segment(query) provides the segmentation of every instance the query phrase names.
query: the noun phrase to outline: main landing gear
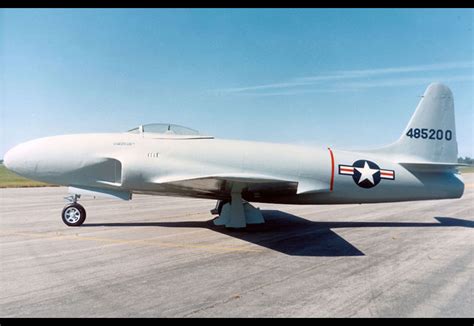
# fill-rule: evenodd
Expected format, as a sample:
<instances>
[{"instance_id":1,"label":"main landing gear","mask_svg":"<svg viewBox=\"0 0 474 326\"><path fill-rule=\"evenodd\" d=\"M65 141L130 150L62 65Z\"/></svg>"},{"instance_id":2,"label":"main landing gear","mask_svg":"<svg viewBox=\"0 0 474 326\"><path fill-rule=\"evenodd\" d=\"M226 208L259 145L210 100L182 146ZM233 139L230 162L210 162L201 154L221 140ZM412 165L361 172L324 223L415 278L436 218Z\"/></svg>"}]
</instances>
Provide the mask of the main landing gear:
<instances>
[{"instance_id":1,"label":"main landing gear","mask_svg":"<svg viewBox=\"0 0 474 326\"><path fill-rule=\"evenodd\" d=\"M86 211L84 207L76 202L80 196L75 194L64 198L71 202L66 205L62 211L62 219L65 224L69 226L79 226L83 224L86 218Z\"/></svg>"},{"instance_id":2,"label":"main landing gear","mask_svg":"<svg viewBox=\"0 0 474 326\"><path fill-rule=\"evenodd\" d=\"M222 212L223 207L226 203L227 204L231 202L227 200L217 200L216 206L209 212L214 215L220 215Z\"/></svg>"},{"instance_id":3,"label":"main landing gear","mask_svg":"<svg viewBox=\"0 0 474 326\"><path fill-rule=\"evenodd\" d=\"M249 224L261 224L265 223L263 216L259 208L254 207L249 203L243 200L241 194L243 187L242 185L234 184L231 191L231 202L223 201L218 201L216 207L211 211L213 214L218 213L219 217L214 220L214 225L224 225L229 228L245 228Z\"/></svg>"}]
</instances>

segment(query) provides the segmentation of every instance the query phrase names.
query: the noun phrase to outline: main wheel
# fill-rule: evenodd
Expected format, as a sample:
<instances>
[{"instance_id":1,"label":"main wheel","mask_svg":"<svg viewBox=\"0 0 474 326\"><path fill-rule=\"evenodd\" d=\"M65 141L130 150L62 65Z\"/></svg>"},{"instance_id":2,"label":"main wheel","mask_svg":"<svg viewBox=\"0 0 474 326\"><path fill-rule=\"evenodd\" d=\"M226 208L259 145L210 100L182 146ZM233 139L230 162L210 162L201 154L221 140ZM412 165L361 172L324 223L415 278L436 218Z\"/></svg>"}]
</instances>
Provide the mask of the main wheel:
<instances>
[{"instance_id":1,"label":"main wheel","mask_svg":"<svg viewBox=\"0 0 474 326\"><path fill-rule=\"evenodd\" d=\"M83 206L77 203L73 203L64 207L63 211L62 212L62 219L65 224L69 226L78 226L82 225L86 218L86 212Z\"/></svg>"}]
</instances>

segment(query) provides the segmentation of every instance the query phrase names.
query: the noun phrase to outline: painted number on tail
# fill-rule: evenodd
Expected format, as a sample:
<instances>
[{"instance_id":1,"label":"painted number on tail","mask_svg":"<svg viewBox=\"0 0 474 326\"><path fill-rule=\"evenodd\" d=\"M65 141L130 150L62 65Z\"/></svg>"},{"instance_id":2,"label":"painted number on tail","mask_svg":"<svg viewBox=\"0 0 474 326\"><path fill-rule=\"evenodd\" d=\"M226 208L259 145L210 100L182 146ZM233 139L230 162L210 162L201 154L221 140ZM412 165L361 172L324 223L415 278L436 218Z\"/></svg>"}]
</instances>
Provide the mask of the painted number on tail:
<instances>
[{"instance_id":1,"label":"painted number on tail","mask_svg":"<svg viewBox=\"0 0 474 326\"><path fill-rule=\"evenodd\" d=\"M421 128L410 128L406 134L407 137L419 139L418 138L434 140L443 140L443 139L448 141L452 140L452 131L450 130L433 129Z\"/></svg>"}]
</instances>

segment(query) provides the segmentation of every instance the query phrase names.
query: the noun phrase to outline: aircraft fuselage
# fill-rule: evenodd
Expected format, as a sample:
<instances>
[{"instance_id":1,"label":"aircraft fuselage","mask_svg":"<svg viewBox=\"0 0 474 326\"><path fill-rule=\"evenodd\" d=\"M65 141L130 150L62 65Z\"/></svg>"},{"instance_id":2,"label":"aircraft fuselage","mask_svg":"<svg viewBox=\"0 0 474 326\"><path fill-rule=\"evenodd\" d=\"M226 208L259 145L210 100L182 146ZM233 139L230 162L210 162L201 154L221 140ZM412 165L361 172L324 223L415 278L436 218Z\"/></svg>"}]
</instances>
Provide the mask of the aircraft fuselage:
<instances>
[{"instance_id":1,"label":"aircraft fuselage","mask_svg":"<svg viewBox=\"0 0 474 326\"><path fill-rule=\"evenodd\" d=\"M454 169L441 173L429 169L409 170L397 163L380 155L362 152L346 151L322 147L318 148L298 145L215 139L163 139L144 136L140 134L118 133L114 134L79 134L42 138L21 144L9 153L8 159L18 173L36 180L69 186L107 189L126 192L175 196L185 196L226 200L230 198L230 188L225 181L198 178L183 185L175 180L197 176L218 176L222 174L243 175L256 174L289 181L275 191L271 181L267 184L250 185L242 191L242 197L248 201L259 202L299 204L333 204L366 203L420 200L461 197L465 186ZM299 192L298 185L305 185L308 191Z\"/></svg>"}]
</instances>

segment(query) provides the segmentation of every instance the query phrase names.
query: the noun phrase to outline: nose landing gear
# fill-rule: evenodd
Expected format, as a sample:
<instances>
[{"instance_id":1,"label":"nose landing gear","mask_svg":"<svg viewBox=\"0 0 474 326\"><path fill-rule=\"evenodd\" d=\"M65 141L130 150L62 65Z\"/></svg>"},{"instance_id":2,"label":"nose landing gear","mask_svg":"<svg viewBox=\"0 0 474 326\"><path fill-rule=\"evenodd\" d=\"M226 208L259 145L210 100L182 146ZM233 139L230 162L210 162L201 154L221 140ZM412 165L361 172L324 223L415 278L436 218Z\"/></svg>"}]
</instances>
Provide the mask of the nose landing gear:
<instances>
[{"instance_id":1,"label":"nose landing gear","mask_svg":"<svg viewBox=\"0 0 474 326\"><path fill-rule=\"evenodd\" d=\"M61 216L64 223L69 226L79 226L83 224L86 218L86 212L85 208L81 205L77 203L77 199L81 196L79 195L74 195L64 198L72 202L68 204L63 208Z\"/></svg>"}]
</instances>

